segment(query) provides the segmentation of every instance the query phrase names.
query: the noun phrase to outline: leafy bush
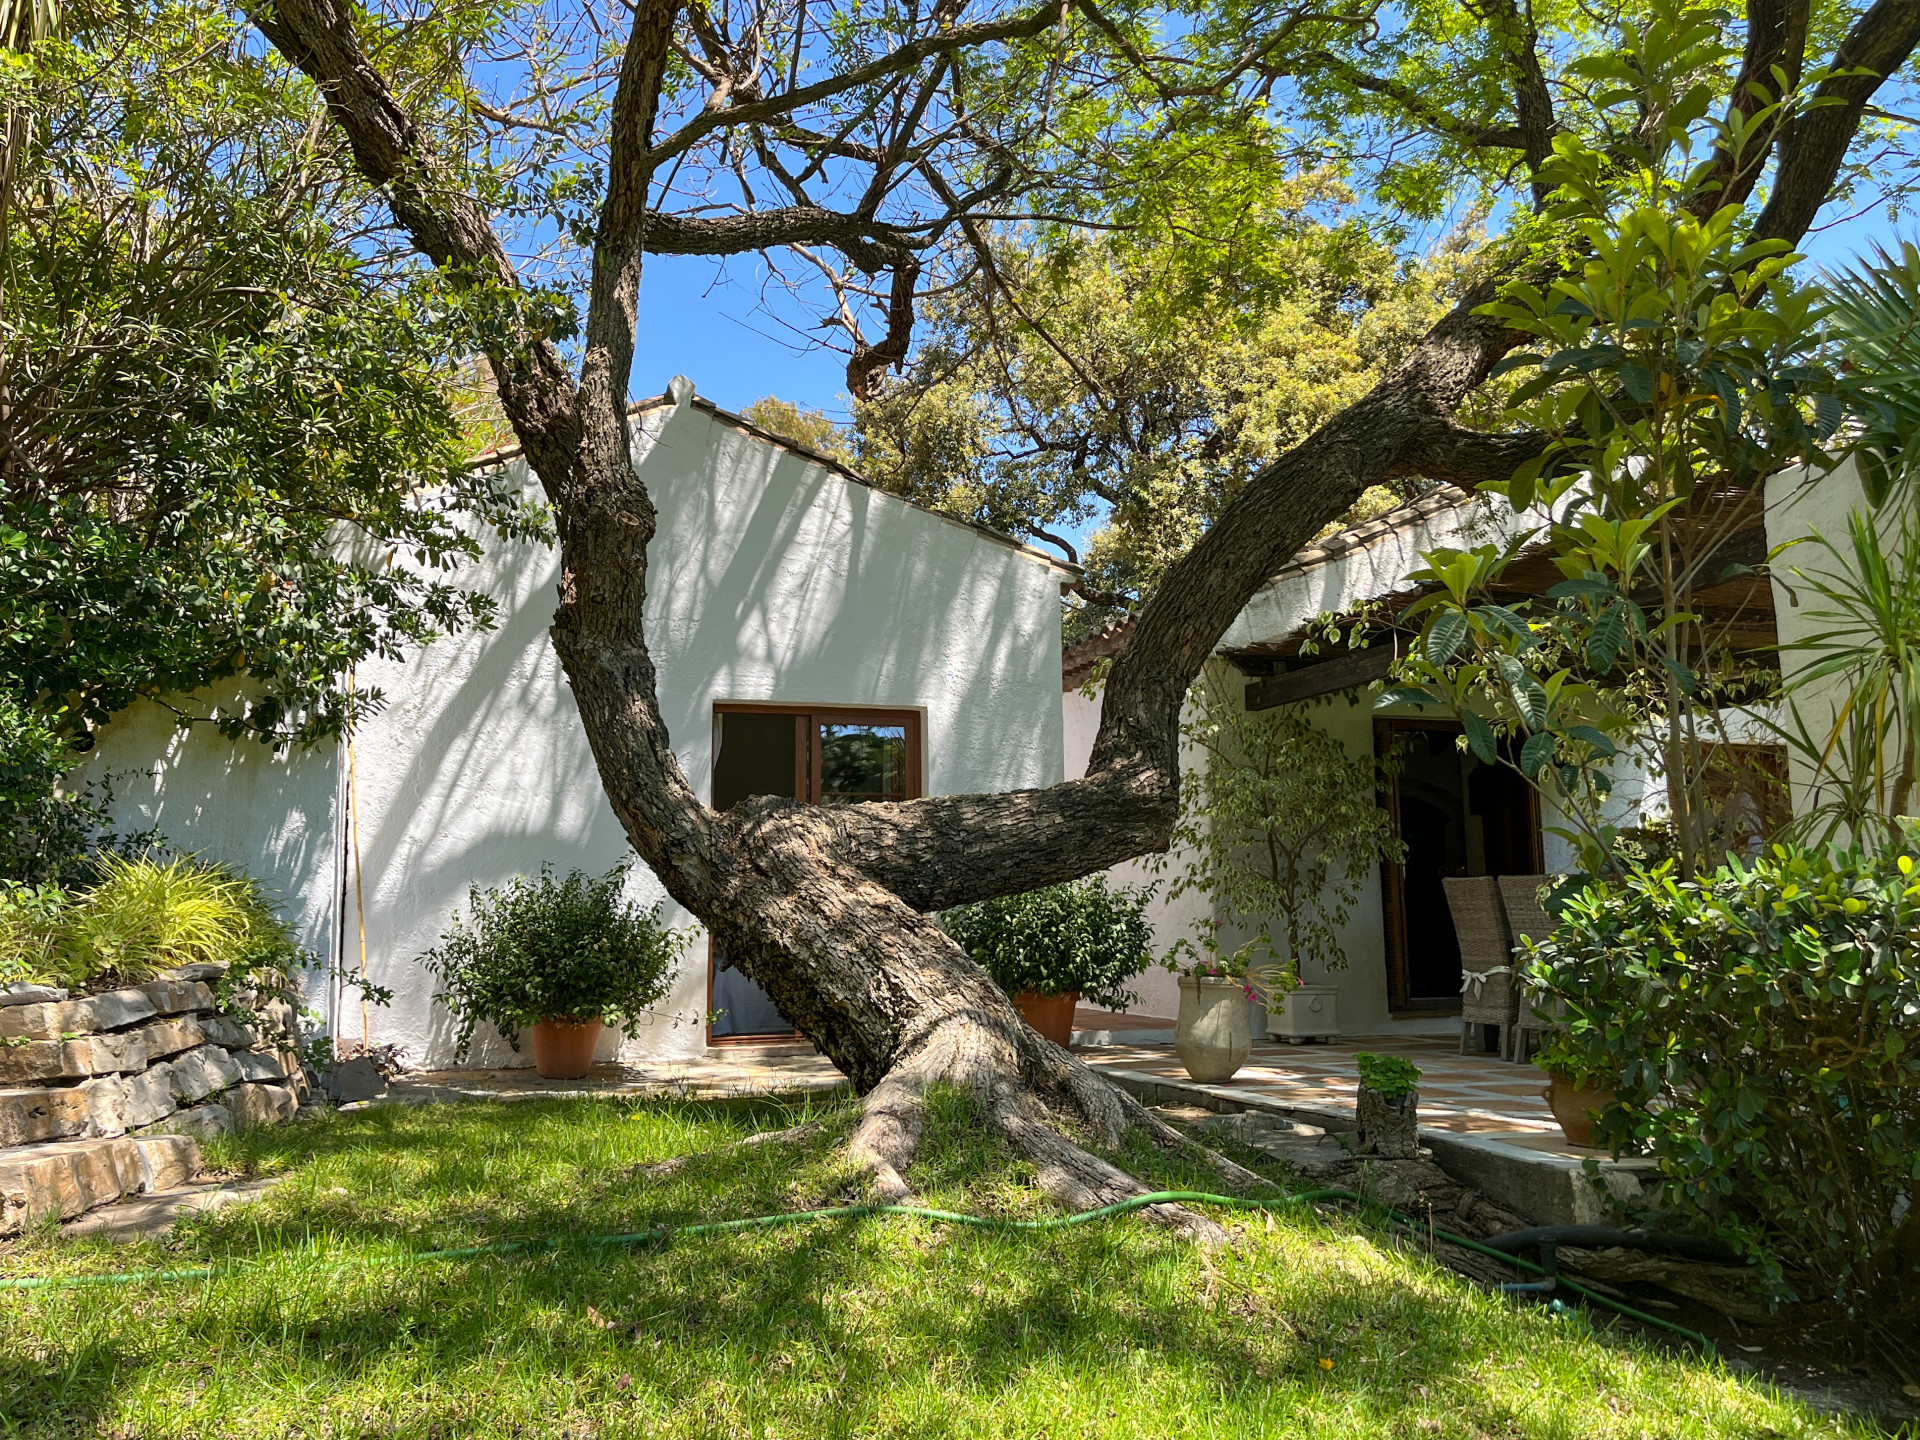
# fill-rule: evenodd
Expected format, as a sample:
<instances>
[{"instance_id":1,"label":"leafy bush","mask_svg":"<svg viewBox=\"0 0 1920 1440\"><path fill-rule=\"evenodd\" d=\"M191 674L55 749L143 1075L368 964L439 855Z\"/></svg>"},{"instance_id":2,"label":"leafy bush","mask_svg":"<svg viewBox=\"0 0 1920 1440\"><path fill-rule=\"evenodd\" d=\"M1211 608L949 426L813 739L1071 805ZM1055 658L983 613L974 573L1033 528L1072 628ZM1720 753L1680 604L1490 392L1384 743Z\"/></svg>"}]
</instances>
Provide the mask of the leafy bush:
<instances>
[{"instance_id":1,"label":"leafy bush","mask_svg":"<svg viewBox=\"0 0 1920 1440\"><path fill-rule=\"evenodd\" d=\"M954 908L942 916L943 927L1009 995L1029 992L1049 996L1076 992L1093 1004L1122 1010L1139 998L1124 988L1125 982L1144 971L1151 961L1152 934L1144 913L1152 890L1112 889L1103 876Z\"/></svg>"},{"instance_id":2,"label":"leafy bush","mask_svg":"<svg viewBox=\"0 0 1920 1440\"><path fill-rule=\"evenodd\" d=\"M33 885L54 881L69 873L107 820L104 786L63 789L63 782L77 759L70 740L59 734L46 718L9 695L0 694L0 877Z\"/></svg>"},{"instance_id":3,"label":"leafy bush","mask_svg":"<svg viewBox=\"0 0 1920 1440\"><path fill-rule=\"evenodd\" d=\"M1385 1055L1369 1052L1361 1052L1356 1055L1356 1063L1361 1084L1388 1099L1395 1099L1414 1092L1417 1088L1422 1072L1419 1066L1402 1056Z\"/></svg>"},{"instance_id":4,"label":"leafy bush","mask_svg":"<svg viewBox=\"0 0 1920 1440\"><path fill-rule=\"evenodd\" d=\"M649 910L622 899L625 865L594 878L574 869L560 881L546 865L536 880L518 877L497 890L470 889L469 906L423 960L444 986L439 996L458 1021L457 1049L464 1056L478 1022L490 1021L517 1051L519 1029L550 1017L618 1021L643 1013L667 992L675 966L691 932L666 930L659 922L659 905Z\"/></svg>"},{"instance_id":5,"label":"leafy bush","mask_svg":"<svg viewBox=\"0 0 1920 1440\"><path fill-rule=\"evenodd\" d=\"M58 956L61 925L70 900L67 894L58 884L30 885L8 880L0 883L0 985L39 982L53 978L65 968Z\"/></svg>"},{"instance_id":6,"label":"leafy bush","mask_svg":"<svg viewBox=\"0 0 1920 1440\"><path fill-rule=\"evenodd\" d=\"M256 881L236 870L190 857L123 856L105 851L92 859L93 881L87 888L12 884L0 888L0 981L33 979L84 989L145 980L160 970L200 961L228 965L232 982L308 963Z\"/></svg>"},{"instance_id":7,"label":"leafy bush","mask_svg":"<svg viewBox=\"0 0 1920 1440\"><path fill-rule=\"evenodd\" d=\"M1567 1006L1563 1049L1581 1071L1610 1081L1619 1098L1601 1117L1595 1134L1615 1148L1652 1154L1670 1213L1752 1255L1801 1297L1835 1304L1859 1333L1920 1318L1920 1041L1920 886L1913 857L1898 850L1836 856L1779 847L1746 867L1734 861L1698 882L1681 883L1669 864L1592 886L1566 900L1554 937L1532 949L1531 976Z\"/></svg>"}]
</instances>

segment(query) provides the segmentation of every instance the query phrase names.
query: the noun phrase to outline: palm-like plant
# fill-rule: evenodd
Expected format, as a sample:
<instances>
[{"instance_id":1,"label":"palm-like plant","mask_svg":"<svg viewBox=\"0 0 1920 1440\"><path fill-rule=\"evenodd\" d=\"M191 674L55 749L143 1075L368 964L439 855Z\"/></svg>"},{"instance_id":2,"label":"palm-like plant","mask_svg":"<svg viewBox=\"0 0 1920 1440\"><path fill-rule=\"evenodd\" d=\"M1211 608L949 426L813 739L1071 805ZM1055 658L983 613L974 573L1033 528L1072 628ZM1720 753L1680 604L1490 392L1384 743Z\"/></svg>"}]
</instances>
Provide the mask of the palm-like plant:
<instances>
[{"instance_id":1,"label":"palm-like plant","mask_svg":"<svg viewBox=\"0 0 1920 1440\"><path fill-rule=\"evenodd\" d=\"M62 8L58 0L0 0L0 48L24 52L58 30L61 21Z\"/></svg>"},{"instance_id":2,"label":"palm-like plant","mask_svg":"<svg viewBox=\"0 0 1920 1440\"><path fill-rule=\"evenodd\" d=\"M1808 541L1829 563L1789 571L1826 603L1805 613L1822 628L1781 649L1808 657L1786 684L1785 720L1776 731L1809 767L1815 803L1796 823L1804 834L1825 844L1843 836L1865 845L1892 838L1895 820L1912 810L1920 767L1920 488L1915 479L1916 444L1920 444L1920 247L1903 241L1897 255L1878 248L1874 259L1828 279L1827 341L1841 362L1842 396L1856 420L1848 448L1859 469L1870 508L1850 514L1844 541L1814 533Z\"/></svg>"}]
</instances>

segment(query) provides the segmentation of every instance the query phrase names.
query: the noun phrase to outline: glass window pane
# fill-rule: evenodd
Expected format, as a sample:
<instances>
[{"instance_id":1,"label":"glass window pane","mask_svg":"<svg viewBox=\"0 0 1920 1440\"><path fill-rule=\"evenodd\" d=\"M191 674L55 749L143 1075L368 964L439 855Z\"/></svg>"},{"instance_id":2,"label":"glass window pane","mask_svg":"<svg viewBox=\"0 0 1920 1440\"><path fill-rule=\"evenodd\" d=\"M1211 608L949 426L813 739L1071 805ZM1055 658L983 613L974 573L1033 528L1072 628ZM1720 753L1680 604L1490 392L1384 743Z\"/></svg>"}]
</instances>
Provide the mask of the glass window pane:
<instances>
[{"instance_id":1,"label":"glass window pane","mask_svg":"<svg viewBox=\"0 0 1920 1440\"><path fill-rule=\"evenodd\" d=\"M713 809L724 811L750 795L797 797L801 793L796 782L796 729L801 717L790 713L729 712L719 715L720 743L711 786Z\"/></svg>"},{"instance_id":2,"label":"glass window pane","mask_svg":"<svg viewBox=\"0 0 1920 1440\"><path fill-rule=\"evenodd\" d=\"M907 734L904 724L827 724L820 725L822 804L907 799Z\"/></svg>"}]
</instances>

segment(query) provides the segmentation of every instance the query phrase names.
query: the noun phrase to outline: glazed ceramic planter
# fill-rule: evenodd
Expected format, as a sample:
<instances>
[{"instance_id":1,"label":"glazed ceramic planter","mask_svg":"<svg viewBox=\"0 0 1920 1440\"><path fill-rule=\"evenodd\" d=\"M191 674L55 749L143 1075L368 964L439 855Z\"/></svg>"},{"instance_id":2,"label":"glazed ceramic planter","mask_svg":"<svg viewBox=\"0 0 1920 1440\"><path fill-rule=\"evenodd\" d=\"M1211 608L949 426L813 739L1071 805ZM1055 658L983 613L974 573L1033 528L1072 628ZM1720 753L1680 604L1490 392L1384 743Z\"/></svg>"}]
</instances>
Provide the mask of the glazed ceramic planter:
<instances>
[{"instance_id":1,"label":"glazed ceramic planter","mask_svg":"<svg viewBox=\"0 0 1920 1440\"><path fill-rule=\"evenodd\" d=\"M1273 1005L1269 1009L1268 1027L1270 1038L1297 1044L1308 1040L1337 1038L1341 1034L1337 1012L1338 989L1330 985L1308 985L1276 992Z\"/></svg>"},{"instance_id":2,"label":"glazed ceramic planter","mask_svg":"<svg viewBox=\"0 0 1920 1440\"><path fill-rule=\"evenodd\" d=\"M1247 1061L1252 1047L1244 987L1238 979L1184 975L1179 977L1180 1002L1175 1041L1176 1052L1191 1078L1202 1083L1216 1083L1229 1079Z\"/></svg>"},{"instance_id":3,"label":"glazed ceramic planter","mask_svg":"<svg viewBox=\"0 0 1920 1440\"><path fill-rule=\"evenodd\" d=\"M1581 1147L1590 1147L1593 1142L1593 1127L1598 1116L1615 1098L1615 1093L1609 1089L1585 1088L1560 1075L1549 1075L1549 1085L1542 1093L1570 1144Z\"/></svg>"},{"instance_id":4,"label":"glazed ceramic planter","mask_svg":"<svg viewBox=\"0 0 1920 1440\"><path fill-rule=\"evenodd\" d=\"M1071 1043L1074 1013L1079 997L1078 991L1059 995L1043 995L1036 992L1022 992L1012 997L1026 1023L1043 1037L1064 1048Z\"/></svg>"},{"instance_id":5,"label":"glazed ceramic planter","mask_svg":"<svg viewBox=\"0 0 1920 1440\"><path fill-rule=\"evenodd\" d=\"M595 1048L603 1029L603 1021L597 1017L583 1021L568 1017L549 1017L538 1022L533 1028L536 1073L543 1078L578 1079L586 1076L592 1067Z\"/></svg>"}]
</instances>

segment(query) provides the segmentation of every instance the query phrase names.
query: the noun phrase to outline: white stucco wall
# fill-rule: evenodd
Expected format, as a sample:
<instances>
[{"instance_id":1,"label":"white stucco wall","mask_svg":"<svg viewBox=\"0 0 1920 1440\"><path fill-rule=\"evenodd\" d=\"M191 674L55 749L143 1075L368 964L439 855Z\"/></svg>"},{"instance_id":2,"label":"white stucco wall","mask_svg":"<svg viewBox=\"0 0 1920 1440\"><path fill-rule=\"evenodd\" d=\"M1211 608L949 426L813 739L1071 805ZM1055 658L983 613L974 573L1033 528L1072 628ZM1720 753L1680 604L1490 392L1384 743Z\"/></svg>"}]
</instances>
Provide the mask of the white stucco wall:
<instances>
[{"instance_id":1,"label":"white stucco wall","mask_svg":"<svg viewBox=\"0 0 1920 1440\"><path fill-rule=\"evenodd\" d=\"M1771 566L1782 675L1791 686L1798 673L1824 658L1816 653L1787 648L1816 634L1848 629L1843 621L1815 618L1810 612L1835 608L1803 580L1808 574L1829 582L1852 575L1849 516L1869 508L1858 468L1851 459L1822 474L1798 467L1772 475L1765 484L1766 530L1769 548L1779 552ZM1824 743L1847 687L1843 677L1831 676L1807 684L1782 708L1781 721L1790 730L1802 729L1818 743ZM1786 751L1794 813L1802 816L1821 801L1814 787L1813 760L1791 745ZM1875 528L1890 557L1898 554L1901 505L1890 501L1875 516Z\"/></svg>"},{"instance_id":2,"label":"white stucco wall","mask_svg":"<svg viewBox=\"0 0 1920 1440\"><path fill-rule=\"evenodd\" d=\"M1061 777L1059 570L1038 557L872 489L745 432L691 403L648 414L636 464L658 510L645 619L662 709L680 764L697 794L710 794L714 703L744 701L917 709L922 713L925 794L990 791L1054 783ZM360 683L381 686L391 702L354 742L371 976L396 991L391 1009L372 1013L373 1042L400 1044L413 1064L449 1063L452 1027L416 957L431 947L472 886L491 887L543 864L603 871L628 853L547 634L558 567L552 548L491 542L477 576L502 602L502 623L494 632L439 641L404 664L365 667ZM602 1054L693 1055L704 1050L707 950L703 935L691 945L661 1014L624 1041L609 1035ZM506 1046L488 1036L468 1063L511 1062ZM632 880L632 893L650 903L663 892L644 868ZM667 923L689 925L689 916L668 903ZM356 1012L342 1032L358 1039Z\"/></svg>"}]
</instances>

